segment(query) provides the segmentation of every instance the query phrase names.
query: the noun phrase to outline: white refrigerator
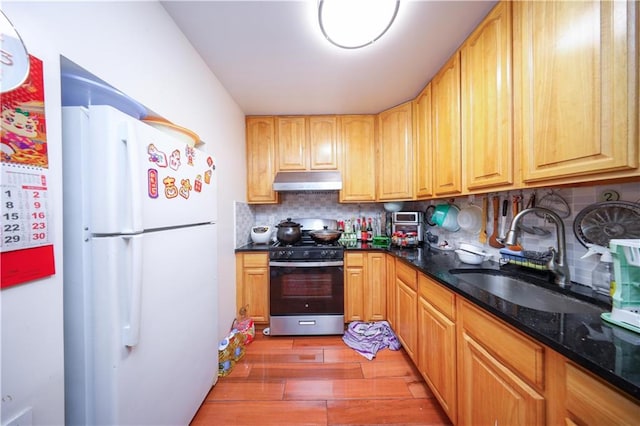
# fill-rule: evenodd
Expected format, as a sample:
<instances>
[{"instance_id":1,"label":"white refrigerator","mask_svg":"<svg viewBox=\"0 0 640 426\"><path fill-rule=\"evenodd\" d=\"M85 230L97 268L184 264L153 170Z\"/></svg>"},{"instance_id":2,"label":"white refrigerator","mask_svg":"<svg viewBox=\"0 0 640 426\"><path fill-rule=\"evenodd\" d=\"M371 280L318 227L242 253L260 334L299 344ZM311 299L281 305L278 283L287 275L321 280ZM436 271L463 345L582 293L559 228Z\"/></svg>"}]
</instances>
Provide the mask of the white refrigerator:
<instances>
[{"instance_id":1,"label":"white refrigerator","mask_svg":"<svg viewBox=\"0 0 640 426\"><path fill-rule=\"evenodd\" d=\"M64 252L65 413L67 425L188 425L217 378L218 364L217 338L216 187L214 157L109 106L63 107Z\"/></svg>"}]
</instances>

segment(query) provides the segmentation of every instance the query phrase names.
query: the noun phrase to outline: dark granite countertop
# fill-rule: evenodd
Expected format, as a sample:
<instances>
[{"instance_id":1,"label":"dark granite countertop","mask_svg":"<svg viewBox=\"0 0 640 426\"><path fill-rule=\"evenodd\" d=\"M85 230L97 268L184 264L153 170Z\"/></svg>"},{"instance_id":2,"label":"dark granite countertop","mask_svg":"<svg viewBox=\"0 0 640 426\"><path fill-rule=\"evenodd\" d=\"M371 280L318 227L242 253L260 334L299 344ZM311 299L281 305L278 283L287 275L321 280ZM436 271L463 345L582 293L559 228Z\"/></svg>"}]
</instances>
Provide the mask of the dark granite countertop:
<instances>
[{"instance_id":1,"label":"dark granite countertop","mask_svg":"<svg viewBox=\"0 0 640 426\"><path fill-rule=\"evenodd\" d=\"M346 250L377 250L392 254L445 286L461 296L479 306L538 341L555 350L636 399L640 399L640 334L607 323L596 314L558 313L540 311L511 303L458 279L458 277L449 272L454 269L473 269L496 270L528 278L543 286L553 287L553 284L545 284L546 275L533 270L508 265L501 267L495 262L488 261L476 266L462 263L453 252L423 248L405 249L390 247L376 248L369 245L358 244ZM610 311L610 305L600 297L594 297L590 287L574 284L570 290L563 292L582 300L598 304L603 312ZM249 245L236 249L236 252L267 251L269 245Z\"/></svg>"}]
</instances>

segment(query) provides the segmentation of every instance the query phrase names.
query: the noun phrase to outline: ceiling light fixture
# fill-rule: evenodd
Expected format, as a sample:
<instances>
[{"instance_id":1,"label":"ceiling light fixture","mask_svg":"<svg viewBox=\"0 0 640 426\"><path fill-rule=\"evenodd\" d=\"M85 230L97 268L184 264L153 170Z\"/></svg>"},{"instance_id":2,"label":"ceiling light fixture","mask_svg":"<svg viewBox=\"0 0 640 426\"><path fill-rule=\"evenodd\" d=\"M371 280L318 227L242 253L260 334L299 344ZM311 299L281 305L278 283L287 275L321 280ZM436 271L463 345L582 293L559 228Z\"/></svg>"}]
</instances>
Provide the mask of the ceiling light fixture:
<instances>
[{"instance_id":1,"label":"ceiling light fixture","mask_svg":"<svg viewBox=\"0 0 640 426\"><path fill-rule=\"evenodd\" d=\"M318 8L318 19L321 30L326 39L336 46L347 49L355 49L364 47L373 43L385 34L395 20L399 7L399 0L320 0Z\"/></svg>"}]
</instances>

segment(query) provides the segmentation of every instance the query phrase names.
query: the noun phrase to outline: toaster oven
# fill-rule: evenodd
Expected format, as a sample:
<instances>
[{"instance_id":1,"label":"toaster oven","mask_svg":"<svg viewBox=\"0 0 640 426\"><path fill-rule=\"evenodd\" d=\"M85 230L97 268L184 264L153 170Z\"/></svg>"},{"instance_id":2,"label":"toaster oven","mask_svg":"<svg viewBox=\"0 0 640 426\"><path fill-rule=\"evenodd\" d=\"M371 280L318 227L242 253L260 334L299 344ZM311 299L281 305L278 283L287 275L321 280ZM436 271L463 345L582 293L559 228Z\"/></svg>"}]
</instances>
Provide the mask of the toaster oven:
<instances>
[{"instance_id":1,"label":"toaster oven","mask_svg":"<svg viewBox=\"0 0 640 426\"><path fill-rule=\"evenodd\" d=\"M394 212L392 216L392 233L398 232L409 233L416 233L418 241L423 241L423 212L411 212L401 211L399 212Z\"/></svg>"}]
</instances>

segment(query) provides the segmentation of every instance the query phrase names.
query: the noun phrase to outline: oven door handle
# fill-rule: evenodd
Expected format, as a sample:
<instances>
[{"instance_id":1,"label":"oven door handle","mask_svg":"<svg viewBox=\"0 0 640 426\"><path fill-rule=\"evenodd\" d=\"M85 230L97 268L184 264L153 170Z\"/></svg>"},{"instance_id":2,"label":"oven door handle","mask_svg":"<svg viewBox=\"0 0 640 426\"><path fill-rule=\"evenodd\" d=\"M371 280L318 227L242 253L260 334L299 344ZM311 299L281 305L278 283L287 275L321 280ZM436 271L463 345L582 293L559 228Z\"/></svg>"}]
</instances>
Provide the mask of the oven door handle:
<instances>
[{"instance_id":1,"label":"oven door handle","mask_svg":"<svg viewBox=\"0 0 640 426\"><path fill-rule=\"evenodd\" d=\"M328 267L343 266L345 261L331 261L309 262L285 262L271 261L268 266L283 267L297 267L301 268L324 267Z\"/></svg>"}]
</instances>

